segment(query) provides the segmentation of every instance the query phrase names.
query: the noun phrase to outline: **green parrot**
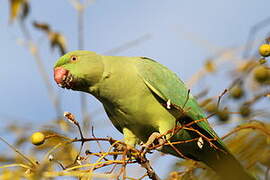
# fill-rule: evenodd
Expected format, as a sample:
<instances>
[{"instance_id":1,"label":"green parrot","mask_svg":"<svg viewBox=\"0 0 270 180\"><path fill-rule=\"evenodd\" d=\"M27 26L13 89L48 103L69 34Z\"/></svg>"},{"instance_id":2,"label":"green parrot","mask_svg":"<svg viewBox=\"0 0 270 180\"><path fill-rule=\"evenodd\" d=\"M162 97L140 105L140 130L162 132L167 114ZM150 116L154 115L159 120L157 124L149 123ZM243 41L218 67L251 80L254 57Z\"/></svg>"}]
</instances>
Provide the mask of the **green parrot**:
<instances>
[{"instance_id":1,"label":"green parrot","mask_svg":"<svg viewBox=\"0 0 270 180\"><path fill-rule=\"evenodd\" d=\"M183 82L178 78L176 74L164 66L153 60L145 57L133 57L105 56L94 53L96 52L78 50L67 53L58 59L54 67L54 78L57 84L64 88L85 92L91 94L95 97L102 103L109 118L113 124L124 136L124 141L128 146L135 147L140 141L148 145L155 141L153 140L161 135L165 135L164 139L171 142L176 142L194 139L197 140L173 145L177 150L168 145L164 145L161 149L162 152L171 154L175 156L188 158L205 163L215 171L221 179L234 180L249 180L254 179L242 166L229 151L221 140L210 126L202 110ZM186 129L183 128L175 133L167 133L178 125L187 125ZM209 143L208 139L216 139Z\"/></svg>"}]
</instances>

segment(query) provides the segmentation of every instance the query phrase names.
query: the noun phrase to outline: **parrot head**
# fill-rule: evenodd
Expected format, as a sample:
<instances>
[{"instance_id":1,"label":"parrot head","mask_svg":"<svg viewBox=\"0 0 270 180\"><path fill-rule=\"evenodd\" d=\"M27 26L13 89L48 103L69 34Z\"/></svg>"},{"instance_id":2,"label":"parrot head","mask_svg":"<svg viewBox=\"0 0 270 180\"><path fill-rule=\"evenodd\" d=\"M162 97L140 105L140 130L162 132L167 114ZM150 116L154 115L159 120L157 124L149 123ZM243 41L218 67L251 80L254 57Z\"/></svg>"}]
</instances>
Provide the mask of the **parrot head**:
<instances>
[{"instance_id":1,"label":"parrot head","mask_svg":"<svg viewBox=\"0 0 270 180\"><path fill-rule=\"evenodd\" d=\"M88 91L90 87L97 83L101 78L103 73L104 67L101 57L101 56L93 52L89 51L76 50L78 51L73 51L68 53L64 55L58 59L54 66L54 79L55 81L60 87L80 91Z\"/></svg>"}]
</instances>

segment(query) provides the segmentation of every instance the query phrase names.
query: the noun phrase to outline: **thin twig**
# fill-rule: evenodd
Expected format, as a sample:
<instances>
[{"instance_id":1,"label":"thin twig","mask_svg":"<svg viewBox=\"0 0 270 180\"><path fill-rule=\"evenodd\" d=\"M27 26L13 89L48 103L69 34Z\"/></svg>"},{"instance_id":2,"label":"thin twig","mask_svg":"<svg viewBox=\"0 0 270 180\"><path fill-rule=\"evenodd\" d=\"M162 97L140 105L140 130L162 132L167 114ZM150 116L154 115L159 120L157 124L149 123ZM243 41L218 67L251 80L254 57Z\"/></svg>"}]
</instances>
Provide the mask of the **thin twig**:
<instances>
[{"instance_id":1,"label":"thin twig","mask_svg":"<svg viewBox=\"0 0 270 180\"><path fill-rule=\"evenodd\" d=\"M221 139L224 139L233 134L241 130L248 129L256 129L261 131L265 134L270 137L270 132L266 129L265 128L252 125L244 125L240 127L238 127L236 128L222 137Z\"/></svg>"},{"instance_id":2,"label":"thin twig","mask_svg":"<svg viewBox=\"0 0 270 180\"><path fill-rule=\"evenodd\" d=\"M219 107L221 99L228 91L226 88L220 96L219 94L217 105L217 109L219 109Z\"/></svg>"},{"instance_id":3,"label":"thin twig","mask_svg":"<svg viewBox=\"0 0 270 180\"><path fill-rule=\"evenodd\" d=\"M32 167L37 167L35 166L39 163L37 161L35 162L26 156L13 146L6 141L6 140L1 137L0 136L0 140L6 144L7 145L18 154L25 160L29 163L30 163Z\"/></svg>"},{"instance_id":4,"label":"thin twig","mask_svg":"<svg viewBox=\"0 0 270 180\"><path fill-rule=\"evenodd\" d=\"M187 103L189 99L190 93L190 89L188 89L187 96L182 108L183 110L184 108Z\"/></svg>"},{"instance_id":5,"label":"thin twig","mask_svg":"<svg viewBox=\"0 0 270 180\"><path fill-rule=\"evenodd\" d=\"M102 54L113 55L114 55L129 49L132 47L137 46L142 43L150 39L151 39L151 35L148 33L147 33L136 39L125 43L121 45L120 46L107 51Z\"/></svg>"},{"instance_id":6,"label":"thin twig","mask_svg":"<svg viewBox=\"0 0 270 180\"><path fill-rule=\"evenodd\" d=\"M38 46L34 43L28 30L24 24L25 23L20 23L20 28L27 42L25 44L30 52L33 56L35 60L37 67L42 78L44 82L50 99L55 108L57 116L60 117L62 111L60 105L60 101L59 97L54 91L53 87L50 82L49 77L49 76L44 65L42 61L39 53Z\"/></svg>"},{"instance_id":7,"label":"thin twig","mask_svg":"<svg viewBox=\"0 0 270 180\"><path fill-rule=\"evenodd\" d=\"M270 19L270 17L266 17L268 18L264 19L261 21L255 24L250 30L247 40L245 48L243 52L243 56L244 58L248 58L250 55L251 49L254 43L255 36L258 31L259 30L269 25Z\"/></svg>"},{"instance_id":8,"label":"thin twig","mask_svg":"<svg viewBox=\"0 0 270 180\"><path fill-rule=\"evenodd\" d=\"M98 145L98 146L103 153L104 151L99 141L96 141ZM94 129L93 125L91 129L92 135L95 139L96 137L94 133Z\"/></svg>"}]
</instances>

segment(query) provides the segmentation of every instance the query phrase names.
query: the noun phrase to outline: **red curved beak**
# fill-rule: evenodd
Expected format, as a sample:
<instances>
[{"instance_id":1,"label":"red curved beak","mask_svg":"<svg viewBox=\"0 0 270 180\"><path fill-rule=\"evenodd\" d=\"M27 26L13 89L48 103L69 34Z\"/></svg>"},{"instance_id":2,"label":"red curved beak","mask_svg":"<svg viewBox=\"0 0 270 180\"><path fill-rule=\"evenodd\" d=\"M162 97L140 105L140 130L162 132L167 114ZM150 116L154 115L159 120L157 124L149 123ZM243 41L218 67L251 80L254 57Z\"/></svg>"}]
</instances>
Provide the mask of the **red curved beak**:
<instances>
[{"instance_id":1,"label":"red curved beak","mask_svg":"<svg viewBox=\"0 0 270 180\"><path fill-rule=\"evenodd\" d=\"M63 84L63 82L67 76L69 71L61 67L58 67L54 69L54 80L55 80L57 84Z\"/></svg>"}]
</instances>

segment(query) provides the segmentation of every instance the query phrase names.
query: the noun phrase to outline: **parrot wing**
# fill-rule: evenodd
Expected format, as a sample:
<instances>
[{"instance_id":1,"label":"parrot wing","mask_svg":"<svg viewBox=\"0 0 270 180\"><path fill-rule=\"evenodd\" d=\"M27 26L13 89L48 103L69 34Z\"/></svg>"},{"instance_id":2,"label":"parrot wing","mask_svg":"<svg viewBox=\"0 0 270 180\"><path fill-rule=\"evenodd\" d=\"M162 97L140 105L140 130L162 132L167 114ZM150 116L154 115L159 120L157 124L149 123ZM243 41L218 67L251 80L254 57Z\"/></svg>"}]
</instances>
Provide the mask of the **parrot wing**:
<instances>
[{"instance_id":1,"label":"parrot wing","mask_svg":"<svg viewBox=\"0 0 270 180\"><path fill-rule=\"evenodd\" d=\"M199 106L197 102L194 98L189 92L184 83L179 79L177 75L166 67L149 58L141 57L139 62L137 60L137 69L139 74L149 89L156 95L160 98L168 105L168 103L175 105L191 119L194 121L206 118L202 110ZM200 121L196 123L200 129L206 132L208 134L202 133L209 137L209 136L213 138L218 136L210 126L207 120L203 120L205 121ZM224 147L222 141L218 138L218 142Z\"/></svg>"}]
</instances>

